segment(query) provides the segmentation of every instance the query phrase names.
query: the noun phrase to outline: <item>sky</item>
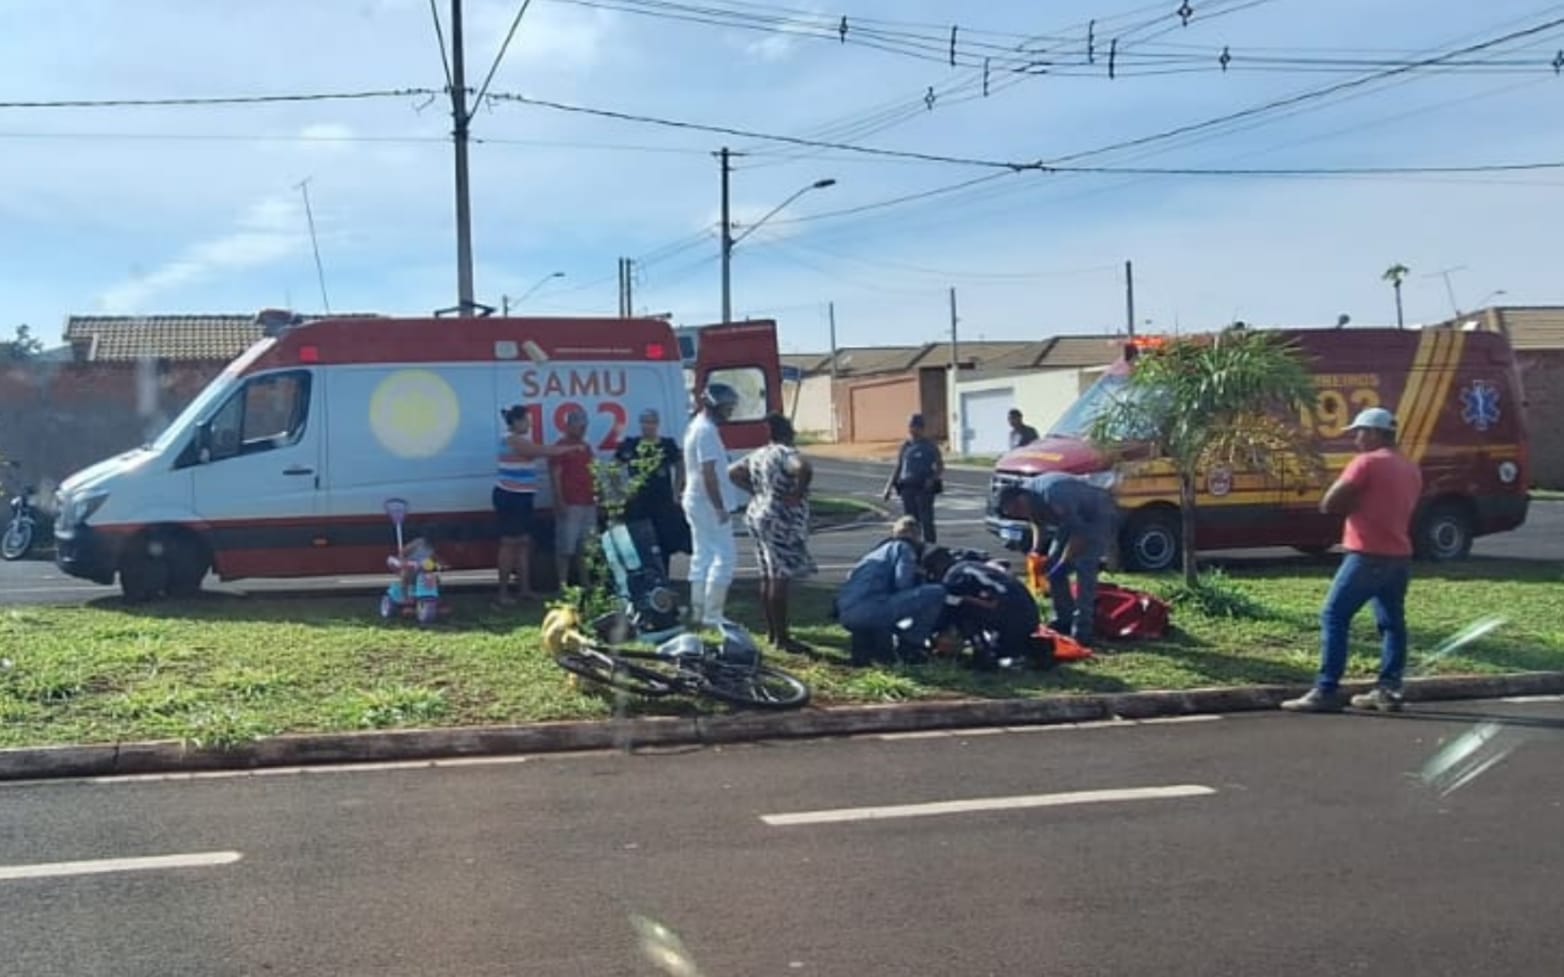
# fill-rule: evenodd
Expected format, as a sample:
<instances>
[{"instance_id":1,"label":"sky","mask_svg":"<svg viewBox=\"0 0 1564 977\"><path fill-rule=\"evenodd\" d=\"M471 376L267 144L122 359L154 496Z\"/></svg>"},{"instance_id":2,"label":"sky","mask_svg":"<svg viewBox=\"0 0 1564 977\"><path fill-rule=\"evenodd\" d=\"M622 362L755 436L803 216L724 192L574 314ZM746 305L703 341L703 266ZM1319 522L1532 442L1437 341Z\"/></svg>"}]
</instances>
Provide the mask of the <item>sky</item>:
<instances>
[{"instance_id":1,"label":"sky","mask_svg":"<svg viewBox=\"0 0 1564 977\"><path fill-rule=\"evenodd\" d=\"M1564 304L1556 238L1564 220L1564 170L1348 176L1150 175L1016 171L1001 164L1070 159L1080 166L1194 169L1443 167L1564 161L1554 54L1564 47L1563 25L1465 56L1460 67L1379 72L1564 18L1564 5L1530 0L1191 0L1187 27L1174 1L705 0L695 6L738 13L718 25L644 16L645 0L532 0L488 91L675 121L948 158L944 163L606 118L488 99L472 115L471 190L477 300L524 315L614 315L618 257L638 257L634 309L696 325L720 318L718 147L740 150L732 175L734 315L776 318L785 351L828 349L827 303L834 303L839 345L914 343L947 337L953 287L962 339L1029 339L1121 329L1125 322L1124 261L1134 261L1135 318L1143 331L1200 330L1234 321L1286 325L1394 323L1393 293L1381 273L1403 263L1406 320L1437 321L1484 304ZM332 310L419 315L456 303L456 250L450 106L445 96L404 94L355 100L188 107L0 108L0 334L23 322L53 343L69 314L246 313L273 306L315 313L324 308L301 185L306 180L327 297ZM0 102L444 90L446 78L428 0L0 0ZM466 0L468 85L482 84L518 8L518 0ZM1362 83L1223 124L1115 150L1121 144L1356 79ZM836 185L807 191L757 229L753 223L798 190L827 178ZM878 204L987 177L978 184L903 203ZM1123 35L1112 79L1105 52ZM960 63L947 63L952 24Z\"/></svg>"}]
</instances>

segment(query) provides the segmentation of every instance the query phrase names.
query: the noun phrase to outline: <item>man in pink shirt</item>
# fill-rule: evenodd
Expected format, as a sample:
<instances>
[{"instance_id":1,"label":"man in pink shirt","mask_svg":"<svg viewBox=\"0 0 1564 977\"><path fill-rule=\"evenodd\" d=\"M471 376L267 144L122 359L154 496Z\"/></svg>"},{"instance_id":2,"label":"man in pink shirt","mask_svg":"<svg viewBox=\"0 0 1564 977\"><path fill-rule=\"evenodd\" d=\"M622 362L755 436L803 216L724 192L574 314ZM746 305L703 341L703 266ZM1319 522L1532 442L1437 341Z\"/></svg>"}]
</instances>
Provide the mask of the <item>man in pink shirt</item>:
<instances>
[{"instance_id":1,"label":"man in pink shirt","mask_svg":"<svg viewBox=\"0 0 1564 977\"><path fill-rule=\"evenodd\" d=\"M1358 453L1321 500L1322 513L1346 515L1342 546L1347 551L1322 610L1322 666L1315 685L1307 695L1283 703L1281 708L1298 712L1334 712L1344 708L1339 685L1347 663L1350 622L1365 603L1372 603L1383 645L1379 682L1375 690L1351 698L1353 708L1395 711L1402 707L1401 685L1407 654L1405 599L1410 577L1411 525L1422 490L1420 467L1395 450L1396 422L1393 413L1380 407L1361 411L1351 426Z\"/></svg>"}]
</instances>

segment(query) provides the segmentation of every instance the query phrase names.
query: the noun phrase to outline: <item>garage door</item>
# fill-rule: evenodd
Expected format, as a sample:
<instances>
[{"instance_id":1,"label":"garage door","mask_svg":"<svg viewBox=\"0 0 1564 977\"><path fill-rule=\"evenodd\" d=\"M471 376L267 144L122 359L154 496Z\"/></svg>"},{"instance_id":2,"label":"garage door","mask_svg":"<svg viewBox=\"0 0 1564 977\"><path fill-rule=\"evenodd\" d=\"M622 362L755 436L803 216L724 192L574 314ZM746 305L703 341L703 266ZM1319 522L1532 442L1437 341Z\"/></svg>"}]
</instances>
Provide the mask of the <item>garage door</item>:
<instances>
[{"instance_id":1,"label":"garage door","mask_svg":"<svg viewBox=\"0 0 1564 977\"><path fill-rule=\"evenodd\" d=\"M1014 405L1014 390L1007 387L960 394L961 410L964 428L962 442L963 455L1001 455L1008 451L1009 443L1008 412Z\"/></svg>"}]
</instances>

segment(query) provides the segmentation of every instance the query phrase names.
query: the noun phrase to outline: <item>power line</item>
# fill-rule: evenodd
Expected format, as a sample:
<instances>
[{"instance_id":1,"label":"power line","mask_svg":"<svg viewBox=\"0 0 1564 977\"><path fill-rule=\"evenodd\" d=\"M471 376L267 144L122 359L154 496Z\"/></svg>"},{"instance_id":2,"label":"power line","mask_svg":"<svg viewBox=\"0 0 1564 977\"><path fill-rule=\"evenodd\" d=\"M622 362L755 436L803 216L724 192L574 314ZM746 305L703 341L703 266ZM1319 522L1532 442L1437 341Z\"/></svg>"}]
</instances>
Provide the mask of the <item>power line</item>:
<instances>
[{"instance_id":1,"label":"power line","mask_svg":"<svg viewBox=\"0 0 1564 977\"><path fill-rule=\"evenodd\" d=\"M132 99L0 101L0 109L51 109L207 106L347 101L424 96L438 96L439 92L425 88L403 88L344 92L232 96L182 97Z\"/></svg>"},{"instance_id":2,"label":"power line","mask_svg":"<svg viewBox=\"0 0 1564 977\"><path fill-rule=\"evenodd\" d=\"M1112 166L1084 166L1052 161L1021 162L916 152L814 140L733 127L691 122L563 103L506 93L493 93L489 98L625 121L831 149L953 165L971 166L1015 172L1145 175L1228 176L1388 174L1486 172L1554 168L1562 164L1547 161L1456 166L1418 166L1250 169L1232 168L1155 168ZM1057 158L1064 161L1105 153L1114 149L1151 142L1158 137L1146 137L1095 150ZM917 199L962 188L960 184L911 195L906 199ZM1221 119L1243 118L1259 112L1259 108L1231 114ZM1169 131L1176 134L1208 125L1199 123ZM1293 104L1295 97L1275 104ZM890 206L887 201L874 206ZM981 182L973 179L966 186ZM1334 91L1345 86L1331 86Z\"/></svg>"},{"instance_id":3,"label":"power line","mask_svg":"<svg viewBox=\"0 0 1564 977\"><path fill-rule=\"evenodd\" d=\"M429 6L437 41L439 45L441 60L448 89L454 87L454 83L450 61L447 52L447 47L442 23L436 5L436 0L429 0Z\"/></svg>"},{"instance_id":4,"label":"power line","mask_svg":"<svg viewBox=\"0 0 1564 977\"><path fill-rule=\"evenodd\" d=\"M523 0L513 20L491 67L478 91L475 102L481 103L488 91L490 85L503 60L522 19L530 6L532 0Z\"/></svg>"},{"instance_id":5,"label":"power line","mask_svg":"<svg viewBox=\"0 0 1564 977\"><path fill-rule=\"evenodd\" d=\"M1440 62L1548 31L1564 25L1564 18L1557 18L1518 30L1446 53L1323 87L1305 91L1213 118L1176 127L1156 133L1115 143L1096 149L1055 158L1050 163L1063 163L1124 149L1136 147L1211 128L1321 98L1406 73L1421 67L1437 66Z\"/></svg>"},{"instance_id":6,"label":"power line","mask_svg":"<svg viewBox=\"0 0 1564 977\"><path fill-rule=\"evenodd\" d=\"M1032 165L966 157L898 150L767 133L745 128L692 122L560 102L511 93L491 93L488 98L495 101L514 102L568 113L581 114L623 121L804 146L832 149L863 154L948 164L993 168L1024 169Z\"/></svg>"}]
</instances>

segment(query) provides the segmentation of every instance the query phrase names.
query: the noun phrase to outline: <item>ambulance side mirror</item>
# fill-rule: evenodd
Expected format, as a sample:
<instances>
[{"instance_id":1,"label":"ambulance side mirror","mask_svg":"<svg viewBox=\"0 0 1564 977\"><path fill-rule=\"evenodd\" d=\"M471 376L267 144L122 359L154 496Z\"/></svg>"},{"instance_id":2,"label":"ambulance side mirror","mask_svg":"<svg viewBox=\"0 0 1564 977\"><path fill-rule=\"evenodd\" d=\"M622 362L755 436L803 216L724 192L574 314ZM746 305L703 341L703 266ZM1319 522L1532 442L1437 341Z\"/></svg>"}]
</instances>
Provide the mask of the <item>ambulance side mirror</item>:
<instances>
[{"instance_id":1,"label":"ambulance side mirror","mask_svg":"<svg viewBox=\"0 0 1564 977\"><path fill-rule=\"evenodd\" d=\"M200 424L197 428L195 436L196 455L199 464L205 465L210 463L212 459L210 422Z\"/></svg>"}]
</instances>

